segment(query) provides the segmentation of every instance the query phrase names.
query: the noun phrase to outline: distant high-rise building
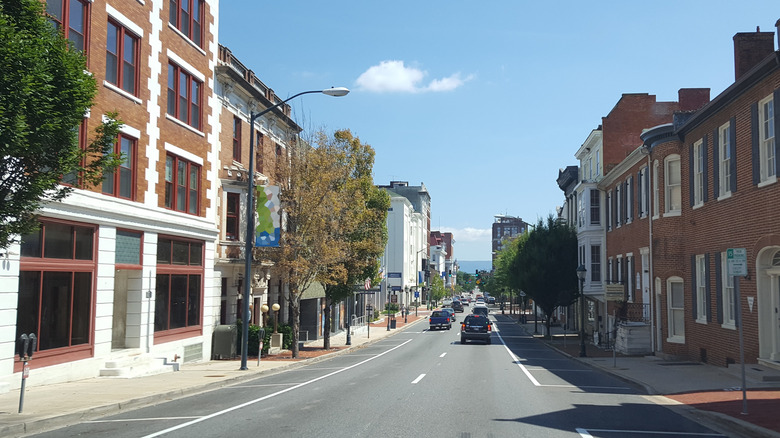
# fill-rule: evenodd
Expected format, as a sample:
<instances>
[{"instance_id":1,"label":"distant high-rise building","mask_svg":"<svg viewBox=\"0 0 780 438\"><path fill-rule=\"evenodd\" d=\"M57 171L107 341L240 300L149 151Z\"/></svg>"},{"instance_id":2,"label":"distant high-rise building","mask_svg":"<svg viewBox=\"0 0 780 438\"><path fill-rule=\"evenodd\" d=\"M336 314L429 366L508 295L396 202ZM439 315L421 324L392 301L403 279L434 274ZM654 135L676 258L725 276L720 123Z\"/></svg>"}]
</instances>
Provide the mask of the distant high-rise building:
<instances>
[{"instance_id":1,"label":"distant high-rise building","mask_svg":"<svg viewBox=\"0 0 780 438\"><path fill-rule=\"evenodd\" d=\"M492 225L492 260L495 261L498 253L503 248L505 243L518 235L526 232L528 224L520 218L506 215L496 215L494 222Z\"/></svg>"}]
</instances>

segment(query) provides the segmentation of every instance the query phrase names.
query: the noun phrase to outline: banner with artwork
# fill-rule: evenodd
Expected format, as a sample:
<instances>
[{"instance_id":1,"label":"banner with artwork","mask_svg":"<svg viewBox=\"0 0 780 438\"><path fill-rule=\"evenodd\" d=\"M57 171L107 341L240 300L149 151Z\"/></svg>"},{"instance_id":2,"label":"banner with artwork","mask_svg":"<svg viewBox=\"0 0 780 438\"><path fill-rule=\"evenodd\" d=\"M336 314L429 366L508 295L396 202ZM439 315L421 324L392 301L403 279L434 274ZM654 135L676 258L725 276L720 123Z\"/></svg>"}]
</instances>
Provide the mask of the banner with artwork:
<instances>
[{"instance_id":1,"label":"banner with artwork","mask_svg":"<svg viewBox=\"0 0 780 438\"><path fill-rule=\"evenodd\" d=\"M255 247L278 247L280 240L281 216L281 210L279 196L280 190L279 186L272 186L257 186L257 199L255 241Z\"/></svg>"}]
</instances>

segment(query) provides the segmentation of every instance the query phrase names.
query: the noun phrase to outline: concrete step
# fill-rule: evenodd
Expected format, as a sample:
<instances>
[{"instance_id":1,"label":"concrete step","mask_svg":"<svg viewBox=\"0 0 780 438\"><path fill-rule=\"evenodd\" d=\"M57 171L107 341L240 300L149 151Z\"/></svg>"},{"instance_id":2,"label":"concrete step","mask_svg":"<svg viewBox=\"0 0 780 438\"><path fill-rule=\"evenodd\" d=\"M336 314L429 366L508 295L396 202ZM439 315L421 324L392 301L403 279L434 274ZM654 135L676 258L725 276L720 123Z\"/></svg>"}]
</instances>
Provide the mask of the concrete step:
<instances>
[{"instance_id":1,"label":"concrete step","mask_svg":"<svg viewBox=\"0 0 780 438\"><path fill-rule=\"evenodd\" d=\"M104 367L99 370L99 376L103 377L130 378L149 375L159 374L178 370L179 363L168 363L167 359L155 357L142 353L135 353L128 355L120 355L111 359L106 361Z\"/></svg>"}]
</instances>

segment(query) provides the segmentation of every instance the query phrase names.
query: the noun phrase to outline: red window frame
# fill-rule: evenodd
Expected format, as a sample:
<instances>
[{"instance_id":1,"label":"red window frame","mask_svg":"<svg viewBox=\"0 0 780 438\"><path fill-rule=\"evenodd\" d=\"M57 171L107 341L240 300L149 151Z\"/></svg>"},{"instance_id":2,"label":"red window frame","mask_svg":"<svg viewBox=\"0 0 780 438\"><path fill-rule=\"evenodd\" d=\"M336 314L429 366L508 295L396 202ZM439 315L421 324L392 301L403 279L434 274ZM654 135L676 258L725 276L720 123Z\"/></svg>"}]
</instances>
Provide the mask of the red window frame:
<instances>
[{"instance_id":1,"label":"red window frame","mask_svg":"<svg viewBox=\"0 0 780 438\"><path fill-rule=\"evenodd\" d=\"M95 225L46 218L41 221L41 229L22 237L16 329L22 332L34 332L39 339L35 356L37 365L46 366L91 357L93 353L94 339L95 288L97 273L97 252L98 230ZM67 334L64 334L65 345L53 345L46 349L55 334L51 330L51 321L42 319L42 314L48 315L67 310ZM57 302L54 296L46 297L46 276L60 277L53 286L57 286ZM88 275L88 283L82 283L82 293L78 296L77 285L79 281L76 277ZM64 286L66 302L62 302L60 294ZM15 372L21 370L21 362L17 362L14 367ZM71 279L63 283L61 278L69 274ZM38 290L29 297L30 287ZM38 284L25 283L25 278ZM83 341L77 342L79 332ZM29 305L35 306L36 310L28 309ZM80 314L74 315L80 306ZM61 232L69 227L67 234ZM83 287L89 287L85 294ZM61 229L58 234L55 227ZM48 304L48 309L42 309ZM23 333L17 333L17 338Z\"/></svg>"},{"instance_id":2,"label":"red window frame","mask_svg":"<svg viewBox=\"0 0 780 438\"><path fill-rule=\"evenodd\" d=\"M170 237L160 236L158 243L156 274L157 275L155 299L155 344L186 338L194 334L200 334L202 330L203 311L204 267L205 243L201 241ZM176 318L177 305L180 313L184 312L184 323L172 328L172 323ZM175 280L186 280L186 286L184 290L175 288ZM193 290L192 282L198 279L197 290ZM175 300L174 294L179 294L178 298L183 298L185 302Z\"/></svg>"},{"instance_id":3,"label":"red window frame","mask_svg":"<svg viewBox=\"0 0 780 438\"><path fill-rule=\"evenodd\" d=\"M202 48L203 42L203 36L204 8L205 4L204 0L169 0L169 23L197 45Z\"/></svg>"},{"instance_id":4,"label":"red window frame","mask_svg":"<svg viewBox=\"0 0 780 438\"><path fill-rule=\"evenodd\" d=\"M115 172L105 173L102 188L102 193L108 195L131 200L135 200L137 173L137 139L124 134L119 134L118 138L115 144L115 152L121 153L125 157Z\"/></svg>"},{"instance_id":5,"label":"red window frame","mask_svg":"<svg viewBox=\"0 0 780 438\"><path fill-rule=\"evenodd\" d=\"M109 19L107 25L106 64L106 81L118 87L134 96L138 96L140 69L139 63L140 57L140 37L133 33L113 19ZM115 38L114 47L110 47L112 33ZM114 69L113 74L110 74L109 69L113 65ZM128 75L132 73L132 77L128 79ZM127 44L133 45L128 49Z\"/></svg>"},{"instance_id":6,"label":"red window frame","mask_svg":"<svg viewBox=\"0 0 780 438\"><path fill-rule=\"evenodd\" d=\"M83 119L76 129L78 145L81 150L85 151L87 147L87 119ZM82 175L75 171L62 176L61 184L68 186L77 187L81 188L83 185ZM83 156L79 164L84 167L85 163L85 159Z\"/></svg>"},{"instance_id":7,"label":"red window frame","mask_svg":"<svg viewBox=\"0 0 780 438\"><path fill-rule=\"evenodd\" d=\"M71 5L73 0L63 0L59 9L55 8L55 4L47 1L46 12L49 18L62 32L64 37L71 41L76 49L88 53L89 40L90 36L89 27L91 8L91 2L87 0L75 0L84 8L80 17L72 14ZM75 28L80 25L81 29ZM79 23L79 17L81 22Z\"/></svg>"},{"instance_id":8,"label":"red window frame","mask_svg":"<svg viewBox=\"0 0 780 438\"><path fill-rule=\"evenodd\" d=\"M170 115L194 128L199 130L201 126L201 114L203 87L203 83L177 64L171 62L168 66L168 94L167 111Z\"/></svg>"},{"instance_id":9,"label":"red window frame","mask_svg":"<svg viewBox=\"0 0 780 438\"><path fill-rule=\"evenodd\" d=\"M165 196L164 200L166 208L194 215L199 215L200 209L200 204L201 166L171 154L166 155L165 172ZM192 187L193 183L198 186Z\"/></svg>"},{"instance_id":10,"label":"red window frame","mask_svg":"<svg viewBox=\"0 0 780 438\"><path fill-rule=\"evenodd\" d=\"M240 209L240 193L226 192L226 199L225 222L225 240L239 240Z\"/></svg>"},{"instance_id":11,"label":"red window frame","mask_svg":"<svg viewBox=\"0 0 780 438\"><path fill-rule=\"evenodd\" d=\"M241 160L241 132L242 120L238 117L234 115L233 122L233 147L232 156L233 160L240 162Z\"/></svg>"}]
</instances>

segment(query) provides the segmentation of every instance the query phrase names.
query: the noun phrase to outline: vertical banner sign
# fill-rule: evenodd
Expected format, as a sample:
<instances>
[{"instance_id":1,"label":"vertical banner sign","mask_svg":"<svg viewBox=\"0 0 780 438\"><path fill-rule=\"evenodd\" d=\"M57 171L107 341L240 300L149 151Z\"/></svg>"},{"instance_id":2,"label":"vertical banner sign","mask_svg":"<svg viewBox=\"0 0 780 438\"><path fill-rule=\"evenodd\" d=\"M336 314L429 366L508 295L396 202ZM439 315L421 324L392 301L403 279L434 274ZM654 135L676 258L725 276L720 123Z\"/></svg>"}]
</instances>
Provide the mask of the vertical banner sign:
<instances>
[{"instance_id":1,"label":"vertical banner sign","mask_svg":"<svg viewBox=\"0 0 780 438\"><path fill-rule=\"evenodd\" d=\"M279 186L258 186L256 195L257 199L255 239L255 247L279 247L281 224L281 210L279 196L280 191Z\"/></svg>"}]
</instances>

